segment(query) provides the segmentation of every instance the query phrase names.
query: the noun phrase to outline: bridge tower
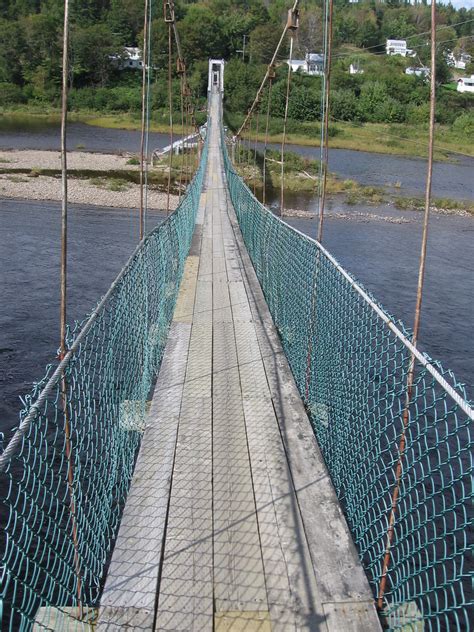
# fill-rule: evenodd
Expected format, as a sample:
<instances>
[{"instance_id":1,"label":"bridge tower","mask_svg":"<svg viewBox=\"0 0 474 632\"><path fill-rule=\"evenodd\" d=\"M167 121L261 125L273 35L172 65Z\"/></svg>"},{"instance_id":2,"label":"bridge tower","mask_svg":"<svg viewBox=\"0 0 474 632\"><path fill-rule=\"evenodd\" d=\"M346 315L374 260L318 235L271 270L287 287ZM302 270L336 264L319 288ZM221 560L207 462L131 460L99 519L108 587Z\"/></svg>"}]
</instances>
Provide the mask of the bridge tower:
<instances>
[{"instance_id":1,"label":"bridge tower","mask_svg":"<svg viewBox=\"0 0 474 632\"><path fill-rule=\"evenodd\" d=\"M211 93L213 91L218 91L222 96L224 91L224 67L225 63L223 59L210 59L209 62L208 89L208 93Z\"/></svg>"}]
</instances>

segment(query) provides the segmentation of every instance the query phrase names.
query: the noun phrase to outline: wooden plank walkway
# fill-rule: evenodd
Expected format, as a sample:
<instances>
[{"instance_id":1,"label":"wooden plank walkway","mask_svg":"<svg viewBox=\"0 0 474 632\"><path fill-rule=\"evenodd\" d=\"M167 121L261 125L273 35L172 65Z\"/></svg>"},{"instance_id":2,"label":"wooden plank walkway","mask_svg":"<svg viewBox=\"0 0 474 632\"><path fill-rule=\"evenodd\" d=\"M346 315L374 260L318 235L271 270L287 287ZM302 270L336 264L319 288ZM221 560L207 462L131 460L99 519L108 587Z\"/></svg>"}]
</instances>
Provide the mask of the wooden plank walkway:
<instances>
[{"instance_id":1,"label":"wooden plank walkway","mask_svg":"<svg viewBox=\"0 0 474 632\"><path fill-rule=\"evenodd\" d=\"M295 631L368 632L380 629L368 583L360 565L311 428L241 236L226 188L219 146L218 95L213 95L208 169L195 232L130 491L101 602L97 629L199 632L291 632Z\"/></svg>"}]
</instances>

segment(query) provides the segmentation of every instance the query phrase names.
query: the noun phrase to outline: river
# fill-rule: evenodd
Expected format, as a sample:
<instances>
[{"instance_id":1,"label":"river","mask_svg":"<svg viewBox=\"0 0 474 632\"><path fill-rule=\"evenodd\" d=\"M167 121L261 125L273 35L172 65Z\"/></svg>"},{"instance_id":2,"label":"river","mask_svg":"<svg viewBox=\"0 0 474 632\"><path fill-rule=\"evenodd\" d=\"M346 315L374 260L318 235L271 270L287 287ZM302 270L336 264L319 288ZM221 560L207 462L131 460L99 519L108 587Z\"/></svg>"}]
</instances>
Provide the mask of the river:
<instances>
[{"instance_id":1,"label":"river","mask_svg":"<svg viewBox=\"0 0 474 632\"><path fill-rule=\"evenodd\" d=\"M60 150L59 123L54 120L47 122L42 119L0 116L0 149ZM141 132L137 130L130 130L99 128L80 122L69 122L68 127L68 151L83 151L107 153L139 153L140 149ZM149 150L161 149L169 144L169 135L151 132L149 136ZM174 140L179 139L180 135L174 134Z\"/></svg>"},{"instance_id":2,"label":"river","mask_svg":"<svg viewBox=\"0 0 474 632\"><path fill-rule=\"evenodd\" d=\"M59 310L60 204L56 202L38 202L0 199L0 293L1 299L0 322L0 432L12 428L17 422L20 405L19 397L30 391L33 382L43 377L46 364L56 362L55 355L59 345ZM133 252L138 240L138 215L136 210L71 205L68 224L69 239L68 252L68 323L81 318L94 307ZM163 214L149 212L147 219L147 229L151 228L163 219Z\"/></svg>"},{"instance_id":3,"label":"river","mask_svg":"<svg viewBox=\"0 0 474 632\"><path fill-rule=\"evenodd\" d=\"M47 362L54 362L58 341L59 293L59 241L60 205L56 203L0 199L0 292L2 307L0 311L0 431L11 429L17 422L21 395L29 391L33 382L41 378ZM343 209L346 219L328 216L325 226L324 243L339 261L362 282L390 312L410 326L412 322L421 232L421 214L387 207L345 206L341 200L329 200L329 213ZM468 384L468 392L473 393L474 358L473 313L474 279L474 218L433 214L430 226L426 281L422 316L421 347L454 371L458 379ZM68 321L80 318L94 306L133 251L137 241L137 211L72 205L69 226L70 243L68 277L70 290ZM333 149L330 168L344 177L357 178L367 184L409 179L415 194L423 187L424 161ZM84 145L86 149L97 151L137 151L139 132L100 129L74 122L70 127L69 146ZM440 163L436 165L435 194L463 199L472 197L472 178L468 160L459 164ZM57 148L57 126L21 133L13 130L0 131L0 147ZM306 194L287 195L287 207L315 209L315 200ZM315 236L316 220L290 219L291 223L307 234ZM163 216L156 213L149 216L148 229L160 222ZM167 136L156 135L152 143L167 144ZM403 224L386 221L390 217L403 220ZM364 216L367 210L374 215L370 221ZM397 171L400 165L405 165L403 173Z\"/></svg>"},{"instance_id":4,"label":"river","mask_svg":"<svg viewBox=\"0 0 474 632\"><path fill-rule=\"evenodd\" d=\"M329 171L344 179L353 179L364 185L381 187L388 186L407 196L424 196L427 166L426 159L341 149L330 149L329 154ZM460 155L452 158L452 162L434 162L433 177L432 193L434 197L472 200L474 189L474 158ZM287 144L286 150L314 160L319 160L319 148ZM270 148L279 151L282 146L271 143Z\"/></svg>"}]
</instances>

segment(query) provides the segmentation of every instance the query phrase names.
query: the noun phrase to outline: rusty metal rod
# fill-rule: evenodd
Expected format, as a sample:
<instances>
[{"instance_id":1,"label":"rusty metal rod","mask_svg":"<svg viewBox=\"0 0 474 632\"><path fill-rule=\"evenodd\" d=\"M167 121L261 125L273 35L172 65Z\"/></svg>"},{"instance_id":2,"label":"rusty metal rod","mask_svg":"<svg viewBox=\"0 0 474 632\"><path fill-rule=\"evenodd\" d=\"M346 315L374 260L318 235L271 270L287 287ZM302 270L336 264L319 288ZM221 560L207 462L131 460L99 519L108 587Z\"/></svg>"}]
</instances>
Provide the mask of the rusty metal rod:
<instances>
[{"instance_id":1,"label":"rusty metal rod","mask_svg":"<svg viewBox=\"0 0 474 632\"><path fill-rule=\"evenodd\" d=\"M402 421L403 425L398 452L398 457L395 475L395 483L392 495L384 558L377 600L377 606L379 610L383 609L385 595L387 588L388 573L391 561L391 555L400 490L403 473L403 462L406 446L406 433L409 421L409 410L411 402L414 378L415 356L418 341L421 316L421 309L423 294L423 288L426 262L427 242L431 196L433 158L436 93L436 0L432 0L431 7L431 63L430 96L429 139L427 177L426 181L424 218L418 277L414 323L412 341L412 346L407 377L407 388L405 405Z\"/></svg>"},{"instance_id":2,"label":"rusty metal rod","mask_svg":"<svg viewBox=\"0 0 474 632\"><path fill-rule=\"evenodd\" d=\"M147 67L148 47L148 26L149 0L145 0L144 11L143 55L142 56L142 105L141 128L140 155L140 197L139 220L139 240L142 241L144 234L144 172L145 158L144 154L145 138L146 114Z\"/></svg>"},{"instance_id":3,"label":"rusty metal rod","mask_svg":"<svg viewBox=\"0 0 474 632\"><path fill-rule=\"evenodd\" d=\"M67 158L67 119L68 97L69 49L69 0L64 0L63 48L62 71L62 98L61 121L61 157L62 191L61 236L60 288L61 292L60 317L60 361L64 360L66 352L67 286L67 250L68 230L67 226L68 214L68 181ZM67 485L69 497L69 510L71 518L71 526L74 551L74 565L77 583L76 587L79 616L81 620L83 615L82 598L82 587L77 526L76 509L74 487L74 470L72 453L71 436L67 397L67 381L64 369L61 373L61 402L64 418L65 440L65 447L67 466Z\"/></svg>"},{"instance_id":4,"label":"rusty metal rod","mask_svg":"<svg viewBox=\"0 0 474 632\"><path fill-rule=\"evenodd\" d=\"M331 64L332 56L332 29L333 7L333 0L328 0L329 17L328 30L327 60L325 81L326 85L325 96L324 127L324 143L323 166L319 215L318 235L317 239L320 243L322 239L327 183L328 161L329 141L328 126L329 128L330 90Z\"/></svg>"},{"instance_id":5,"label":"rusty metal rod","mask_svg":"<svg viewBox=\"0 0 474 632\"><path fill-rule=\"evenodd\" d=\"M291 33L289 59L287 79L286 93L285 108L282 139L281 150L281 177L280 200L280 217L283 217L284 213L284 156L286 140L287 124L289 104L289 95L291 79L292 69L291 65L292 61L293 41L293 36Z\"/></svg>"},{"instance_id":6,"label":"rusty metal rod","mask_svg":"<svg viewBox=\"0 0 474 632\"><path fill-rule=\"evenodd\" d=\"M170 140L169 164L169 168L167 188L167 197L166 214L169 215L170 205L170 193L172 172L173 156L173 106L172 83L172 25L170 22L168 25L168 88L169 110Z\"/></svg>"}]
</instances>

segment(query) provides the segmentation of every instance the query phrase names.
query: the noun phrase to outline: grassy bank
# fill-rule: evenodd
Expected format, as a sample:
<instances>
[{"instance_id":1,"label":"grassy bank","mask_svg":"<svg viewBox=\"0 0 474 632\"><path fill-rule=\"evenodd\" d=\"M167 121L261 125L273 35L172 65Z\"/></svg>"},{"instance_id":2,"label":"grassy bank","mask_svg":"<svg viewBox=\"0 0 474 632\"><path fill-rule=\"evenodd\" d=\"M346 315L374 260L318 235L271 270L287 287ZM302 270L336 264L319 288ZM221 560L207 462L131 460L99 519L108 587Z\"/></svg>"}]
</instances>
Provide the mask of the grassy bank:
<instances>
[{"instance_id":1,"label":"grassy bank","mask_svg":"<svg viewBox=\"0 0 474 632\"><path fill-rule=\"evenodd\" d=\"M428 132L426 125L390 124L368 123L360 124L349 122L333 122L330 126L330 135L329 144L331 148L346 149L427 158ZM69 112L69 120L109 129L139 130L141 126L140 114L135 112L114 114L88 110ZM474 150L471 139L466 135L460 134L447 125L436 125L435 159L443 161L452 159L452 154L459 154L474 157ZM301 122L289 120L288 125L287 142L291 144L319 147L320 125L316 122ZM60 117L59 111L53 108L47 109L32 106L19 106L16 110L2 110L3 116L20 122L30 117L37 122L59 123ZM164 111L155 111L150 122L150 131L160 133L169 133L168 113ZM269 143L282 143L282 121L278 119L271 119L269 127ZM240 114L226 114L225 121L230 130L236 131L244 119ZM183 131L180 121L180 113L175 113L174 132L180 135ZM197 118L199 125L205 121L206 114L198 111ZM262 123L258 139L263 142L264 138ZM255 138L254 130L251 137Z\"/></svg>"},{"instance_id":2,"label":"grassy bank","mask_svg":"<svg viewBox=\"0 0 474 632\"><path fill-rule=\"evenodd\" d=\"M424 199L415 197L405 197L392 190L398 188L397 184L390 187L365 186L356 181L349 179L340 179L335 174L329 173L327 177L327 186L326 191L328 196L342 196L346 204L352 205L361 204L375 205L390 204L401 210L420 211L424 210ZM286 191L293 192L303 192L318 195L319 181L318 172L319 166L317 162L300 156L289 151L285 157L284 172L284 186ZM257 163L254 162L254 153L252 152L248 163L245 150L241 150L240 159L236 166L239 173L244 179L252 190L261 191L263 183L263 156L257 151ZM432 208L437 211L448 214L469 214L474 215L474 203L467 201L443 198L432 198ZM267 165L266 180L269 187L276 189L281 188L281 164L278 160L280 156L279 152L269 151Z\"/></svg>"},{"instance_id":3,"label":"grassy bank","mask_svg":"<svg viewBox=\"0 0 474 632\"><path fill-rule=\"evenodd\" d=\"M331 148L347 149L387 154L392 154L426 158L428 147L428 130L425 124L412 125L404 124L355 123L349 122L331 122L329 130L329 144ZM471 139L467 136L457 132L447 125L436 125L435 150L435 159L444 161L453 159L451 154L460 154L474 157L474 150ZM319 147L320 139L320 126L318 122L308 122L288 121L286 143ZM270 119L268 142L281 144L283 121L278 119ZM235 132L243 121L243 115L225 114L226 123L231 130ZM264 142L263 122L258 133L258 140ZM255 128L252 128L252 139L255 139Z\"/></svg>"},{"instance_id":4,"label":"grassy bank","mask_svg":"<svg viewBox=\"0 0 474 632\"><path fill-rule=\"evenodd\" d=\"M111 129L136 130L141 130L141 115L135 112L115 114L89 110L68 112L68 120L72 122L81 122L93 126ZM20 125L24 122L55 124L59 125L61 115L59 109L30 106L20 106L13 110L0 110L0 114L4 120L3 124L7 129L9 121ZM150 132L169 134L170 129L169 122L169 114L165 112L155 111L150 122ZM173 131L177 134L182 134L181 113L174 113ZM207 115L202 112L197 112L196 117L198 124L204 124ZM186 133L190 133L190 127L185 129Z\"/></svg>"}]
</instances>

